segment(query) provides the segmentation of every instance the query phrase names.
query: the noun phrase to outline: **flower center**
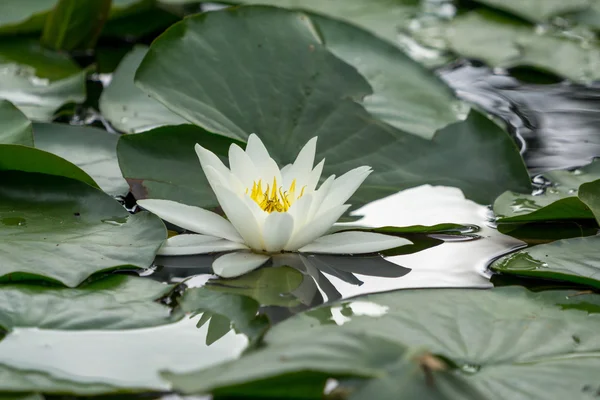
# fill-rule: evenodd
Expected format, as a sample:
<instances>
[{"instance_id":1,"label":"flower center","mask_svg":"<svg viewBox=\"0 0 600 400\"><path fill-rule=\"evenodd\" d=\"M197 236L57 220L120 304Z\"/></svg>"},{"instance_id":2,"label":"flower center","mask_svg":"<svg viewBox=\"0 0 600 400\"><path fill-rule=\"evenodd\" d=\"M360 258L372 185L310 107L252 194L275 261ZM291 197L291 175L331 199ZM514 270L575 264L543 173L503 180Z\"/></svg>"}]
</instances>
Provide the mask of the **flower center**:
<instances>
[{"instance_id":1,"label":"flower center","mask_svg":"<svg viewBox=\"0 0 600 400\"><path fill-rule=\"evenodd\" d=\"M272 186L266 185L266 188L263 192L262 180L254 181L251 191L247 188L245 193L250 195L250 198L256 202L265 212L272 213L273 211L280 212L286 212L296 200L300 199L303 196L306 186L303 187L299 195L296 198L296 180L294 179L291 184L289 189L285 192L282 186L278 187L276 179L274 176Z\"/></svg>"}]
</instances>

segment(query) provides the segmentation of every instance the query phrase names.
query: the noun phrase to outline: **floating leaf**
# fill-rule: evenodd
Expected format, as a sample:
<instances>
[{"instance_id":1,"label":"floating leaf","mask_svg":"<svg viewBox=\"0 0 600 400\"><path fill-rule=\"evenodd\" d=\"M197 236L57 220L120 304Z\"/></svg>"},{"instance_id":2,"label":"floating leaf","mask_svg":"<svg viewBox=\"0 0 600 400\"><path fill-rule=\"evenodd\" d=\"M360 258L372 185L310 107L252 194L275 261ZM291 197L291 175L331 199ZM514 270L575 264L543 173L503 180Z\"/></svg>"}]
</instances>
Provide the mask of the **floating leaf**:
<instances>
[{"instance_id":1,"label":"floating leaf","mask_svg":"<svg viewBox=\"0 0 600 400\"><path fill-rule=\"evenodd\" d=\"M232 140L223 136L212 134L198 127L191 125L178 125L158 128L150 131L134 135L125 135L121 137L117 146L117 152L122 173L128 182L136 199L153 198L174 200L188 204L206 207L217 206L217 201L200 166L194 147L196 143L208 148L219 155L225 156Z\"/></svg>"},{"instance_id":2,"label":"floating leaf","mask_svg":"<svg viewBox=\"0 0 600 400\"><path fill-rule=\"evenodd\" d=\"M172 112L159 102L151 98L140 89L134 85L133 79L136 70L147 52L147 47L139 45L129 52L123 59L115 71L110 84L102 93L99 102L100 111L115 128L126 133L135 133L165 125L176 125L188 123L187 121Z\"/></svg>"},{"instance_id":3,"label":"floating leaf","mask_svg":"<svg viewBox=\"0 0 600 400\"><path fill-rule=\"evenodd\" d=\"M495 261L490 267L494 271L509 274L545 279L564 281L600 288L600 258L598 250L600 246L600 236L592 236L560 240L548 244L544 244L525 249L503 257Z\"/></svg>"},{"instance_id":4,"label":"floating leaf","mask_svg":"<svg viewBox=\"0 0 600 400\"><path fill-rule=\"evenodd\" d=\"M296 384L301 385L310 375L322 391L325 378L360 377L364 380L342 381L341 390L346 389L352 399L374 398L381 399L395 399L400 392L407 399L482 399L544 398L549 392L558 398L578 398L586 388L595 387L596 377L595 366L600 360L596 330L600 315L597 311L600 295L570 291L551 291L535 293L520 287L507 287L489 290L441 289L406 290L373 295L305 312L275 326L266 334L264 347L245 354L241 359L191 373L165 373L176 389L185 393L212 393L232 396L250 393L260 398L280 398L285 386L292 392ZM515 386L514 381L527 383Z\"/></svg>"},{"instance_id":5,"label":"floating leaf","mask_svg":"<svg viewBox=\"0 0 600 400\"><path fill-rule=\"evenodd\" d=\"M5 144L16 144L28 146L33 146L33 136L31 122L13 105L9 102L4 100L0 100L0 143Z\"/></svg>"},{"instance_id":6,"label":"floating leaf","mask_svg":"<svg viewBox=\"0 0 600 400\"><path fill-rule=\"evenodd\" d=\"M76 165L91 176L101 189L112 195L122 195L127 194L129 187L121 174L117 159L116 148L119 136L100 129L91 127L71 126L63 124L34 124L36 147L62 157Z\"/></svg>"},{"instance_id":7,"label":"floating leaf","mask_svg":"<svg viewBox=\"0 0 600 400\"><path fill-rule=\"evenodd\" d=\"M171 314L171 309L154 301L167 293L172 287L151 280L123 275L115 275L75 289L47 286L40 286L20 284L0 284L0 329L10 331L16 328L33 327L43 329L77 330L106 329L113 330L155 326L173 322L176 319L181 318L182 314Z\"/></svg>"},{"instance_id":8,"label":"floating leaf","mask_svg":"<svg viewBox=\"0 0 600 400\"><path fill-rule=\"evenodd\" d=\"M339 174L359 165L371 165L375 171L354 197L353 204L363 203L395 193L403 189L427 183L460 187L470 199L485 203L490 202L503 188L512 187L527 191L531 185L522 161L513 142L503 130L484 116L473 111L465 121L447 126L438 132L432 141L402 132L375 119L351 99L360 99L371 92L369 85L354 69L329 53L305 15L267 7L240 7L190 17L175 25L154 42L137 72L137 83L150 94L187 119L213 132L237 138L245 138L252 132L259 134L275 159L282 165L292 162L291 156L313 136L319 136L317 159L326 157L325 174Z\"/></svg>"},{"instance_id":9,"label":"floating leaf","mask_svg":"<svg viewBox=\"0 0 600 400\"><path fill-rule=\"evenodd\" d=\"M505 16L484 10L476 10L457 17L451 21L446 31L446 38L449 49L464 57L481 60L493 67L510 68L520 66L536 68L578 82L589 82L600 79L600 46L594 41L588 42L574 35L569 36L556 32L537 33L534 26Z\"/></svg>"},{"instance_id":10,"label":"floating leaf","mask_svg":"<svg viewBox=\"0 0 600 400\"><path fill-rule=\"evenodd\" d=\"M1 38L0 43L0 97L9 100L23 112L30 119L40 121L50 121L55 111L65 104L71 102L83 102L86 96L85 73L66 55L41 47L37 41L29 39Z\"/></svg>"},{"instance_id":11,"label":"floating leaf","mask_svg":"<svg viewBox=\"0 0 600 400\"><path fill-rule=\"evenodd\" d=\"M46 16L58 1L56 0L30 0L26 1L16 0L3 0L0 6L0 34L9 34L33 32L41 31L44 25Z\"/></svg>"},{"instance_id":12,"label":"floating leaf","mask_svg":"<svg viewBox=\"0 0 600 400\"><path fill-rule=\"evenodd\" d=\"M110 11L112 0L88 0L84 2L77 0L58 0L56 5L46 18L43 33L41 39L42 44L53 49L70 51L78 49L85 50L93 48L108 17Z\"/></svg>"},{"instance_id":13,"label":"floating leaf","mask_svg":"<svg viewBox=\"0 0 600 400\"><path fill-rule=\"evenodd\" d=\"M589 7L591 0L571 0L567 1L561 0L528 0L524 1L520 0L474 0L474 1L503 11L508 12L536 23L542 23L554 16L571 12L580 11Z\"/></svg>"},{"instance_id":14,"label":"floating leaf","mask_svg":"<svg viewBox=\"0 0 600 400\"><path fill-rule=\"evenodd\" d=\"M0 144L0 171L18 171L31 172L66 177L80 181L92 186L98 187L94 180L85 172L77 166L62 158L54 154L35 148L20 145L4 144Z\"/></svg>"},{"instance_id":15,"label":"floating leaf","mask_svg":"<svg viewBox=\"0 0 600 400\"><path fill-rule=\"evenodd\" d=\"M518 223L542 221L594 219L593 211L577 197L580 185L600 178L600 162L596 161L584 167L571 171L562 170L550 171L542 175L554 184L545 189L543 193L538 195L529 195L511 192L506 192L497 198L494 204L494 211L500 223Z\"/></svg>"},{"instance_id":16,"label":"floating leaf","mask_svg":"<svg viewBox=\"0 0 600 400\"><path fill-rule=\"evenodd\" d=\"M73 288L95 273L126 267L146 267L150 265L158 249L166 237L166 230L158 217L145 212L131 215L117 202L108 195L82 182L56 176L9 171L1 173L0 189L0 276L3 280L44 279L58 282Z\"/></svg>"},{"instance_id":17,"label":"floating leaf","mask_svg":"<svg viewBox=\"0 0 600 400\"><path fill-rule=\"evenodd\" d=\"M600 179L598 180L581 185L579 189L579 197L582 202L588 206L588 207L593 213L599 225L600 223Z\"/></svg>"}]
</instances>

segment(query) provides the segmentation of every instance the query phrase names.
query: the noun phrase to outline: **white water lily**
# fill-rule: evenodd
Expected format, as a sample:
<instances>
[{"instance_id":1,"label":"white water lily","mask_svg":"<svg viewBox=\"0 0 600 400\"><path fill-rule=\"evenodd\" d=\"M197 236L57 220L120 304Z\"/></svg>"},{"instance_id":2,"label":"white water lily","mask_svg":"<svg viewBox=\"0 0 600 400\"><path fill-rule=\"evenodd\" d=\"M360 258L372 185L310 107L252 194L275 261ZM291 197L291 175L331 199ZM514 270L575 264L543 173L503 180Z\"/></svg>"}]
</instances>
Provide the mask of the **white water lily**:
<instances>
[{"instance_id":1,"label":"white water lily","mask_svg":"<svg viewBox=\"0 0 600 400\"><path fill-rule=\"evenodd\" d=\"M371 173L370 167L365 166L356 168L337 178L333 175L329 177L317 188L325 160L314 166L317 138L312 138L299 153L294 163L280 169L258 137L254 133L249 137L245 151L235 144L229 147L229 159L230 169L226 167L216 155L196 143L195 149L206 177L221 207L228 219L210 211L168 200L153 199L139 200L139 205L169 222L197 234L182 234L169 238L159 251L159 255L184 255L236 251L225 254L216 259L213 264L214 273L223 277L237 276L262 266L274 253L291 252L342 254L371 253L412 243L405 239L382 234L356 231L325 234L351 205L345 203Z\"/></svg>"}]
</instances>

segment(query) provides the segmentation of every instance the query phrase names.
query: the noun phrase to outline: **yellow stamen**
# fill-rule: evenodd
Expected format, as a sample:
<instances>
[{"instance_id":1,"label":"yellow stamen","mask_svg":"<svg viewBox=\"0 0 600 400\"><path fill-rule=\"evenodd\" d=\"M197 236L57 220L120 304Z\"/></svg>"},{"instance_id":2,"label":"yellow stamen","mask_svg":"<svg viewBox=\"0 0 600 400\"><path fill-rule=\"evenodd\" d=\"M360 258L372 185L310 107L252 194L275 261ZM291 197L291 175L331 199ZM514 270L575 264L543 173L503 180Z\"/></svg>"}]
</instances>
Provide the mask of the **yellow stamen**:
<instances>
[{"instance_id":1,"label":"yellow stamen","mask_svg":"<svg viewBox=\"0 0 600 400\"><path fill-rule=\"evenodd\" d=\"M304 195L305 185L302 189L300 194L297 198L295 194L296 184L296 179L293 180L288 191L284 191L283 187L279 187L277 184L276 177L274 177L272 188L268 184L265 191L263 193L262 184L262 180L253 182L252 189L247 188L245 192L247 195L250 190L250 198L256 202L263 210L269 213L276 211L277 212L287 212L293 203Z\"/></svg>"}]
</instances>

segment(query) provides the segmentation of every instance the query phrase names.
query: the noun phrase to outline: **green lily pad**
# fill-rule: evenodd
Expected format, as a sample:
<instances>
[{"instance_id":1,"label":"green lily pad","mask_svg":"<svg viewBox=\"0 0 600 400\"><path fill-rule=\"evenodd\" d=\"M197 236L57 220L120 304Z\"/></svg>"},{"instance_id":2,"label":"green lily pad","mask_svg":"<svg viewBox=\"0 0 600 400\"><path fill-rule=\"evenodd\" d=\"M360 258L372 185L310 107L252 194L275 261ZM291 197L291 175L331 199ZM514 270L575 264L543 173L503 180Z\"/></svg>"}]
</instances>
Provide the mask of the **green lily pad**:
<instances>
[{"instance_id":1,"label":"green lily pad","mask_svg":"<svg viewBox=\"0 0 600 400\"><path fill-rule=\"evenodd\" d=\"M30 119L40 121L47 121L51 120L55 111L65 104L71 102L79 103L84 101L86 96L85 73L66 55L42 47L37 41L29 39L1 38L0 43L0 97L9 100L23 112Z\"/></svg>"},{"instance_id":2,"label":"green lily pad","mask_svg":"<svg viewBox=\"0 0 600 400\"><path fill-rule=\"evenodd\" d=\"M316 13L345 21L369 31L392 43L397 43L399 33L420 10L420 0L371 0L367 2L363 0L330 0L326 1L314 0L240 0L231 2L246 4L258 4L297 9ZM177 3L182 0L160 0L166 3L173 2Z\"/></svg>"},{"instance_id":3,"label":"green lily pad","mask_svg":"<svg viewBox=\"0 0 600 400\"><path fill-rule=\"evenodd\" d=\"M579 197L582 202L586 204L593 213L599 225L600 223L600 179L595 181L581 185L579 189Z\"/></svg>"},{"instance_id":4,"label":"green lily pad","mask_svg":"<svg viewBox=\"0 0 600 400\"><path fill-rule=\"evenodd\" d=\"M590 0L571 0L567 1L559 0L529 0L525 1L519 0L474 0L477 2L507 12L511 13L535 23L541 23L545 22L552 17L558 15L583 10L588 8L590 4Z\"/></svg>"},{"instance_id":5,"label":"green lily pad","mask_svg":"<svg viewBox=\"0 0 600 400\"><path fill-rule=\"evenodd\" d=\"M121 174L117 159L116 148L119 136L100 129L91 127L73 126L62 124L34 124L34 131L36 147L64 158L76 165L92 177L102 190L114 196L127 194L129 186Z\"/></svg>"},{"instance_id":6,"label":"green lily pad","mask_svg":"<svg viewBox=\"0 0 600 400\"><path fill-rule=\"evenodd\" d=\"M356 68L370 84L374 93L366 97L362 102L368 112L396 128L430 139L438 129L456 121L465 114L467 107L457 100L453 92L441 79L420 64L414 61L396 47L352 25L328 18L311 15L311 19L317 26L327 49L335 55Z\"/></svg>"},{"instance_id":7,"label":"green lily pad","mask_svg":"<svg viewBox=\"0 0 600 400\"><path fill-rule=\"evenodd\" d=\"M233 328L237 332L245 334L253 342L268 329L269 323L266 317L257 315L260 304L252 298L238 294L214 291L208 288L193 288L187 290L179 301L182 310L187 313L205 313L198 324L199 328L210 318L210 323L206 340L207 345L214 343Z\"/></svg>"},{"instance_id":8,"label":"green lily pad","mask_svg":"<svg viewBox=\"0 0 600 400\"><path fill-rule=\"evenodd\" d=\"M507 191L497 198L493 208L499 223L523 223L528 222L585 219L595 219L592 211L578 196L578 190L581 184L600 179L600 161L596 161L588 165L572 171L560 170L550 171L542 175L554 184L546 189L543 193L538 195L528 195Z\"/></svg>"},{"instance_id":9,"label":"green lily pad","mask_svg":"<svg viewBox=\"0 0 600 400\"><path fill-rule=\"evenodd\" d=\"M28 146L33 146L33 135L31 123L13 104L5 100L0 100L0 143L5 144L16 144Z\"/></svg>"},{"instance_id":10,"label":"green lily pad","mask_svg":"<svg viewBox=\"0 0 600 400\"><path fill-rule=\"evenodd\" d=\"M117 153L121 170L131 189L136 199L154 198L175 200L187 204L204 207L217 206L217 201L200 166L194 147L196 143L209 148L217 154L223 156L227 154L229 146L233 141L223 136L212 134L196 126L190 125L180 125L157 128L153 130L134 135L125 135L120 137L117 147Z\"/></svg>"},{"instance_id":11,"label":"green lily pad","mask_svg":"<svg viewBox=\"0 0 600 400\"><path fill-rule=\"evenodd\" d=\"M54 6L58 0L30 0L26 1L14 0L4 0L0 6L0 34L9 34L33 32L41 31L44 25L47 14Z\"/></svg>"},{"instance_id":12,"label":"green lily pad","mask_svg":"<svg viewBox=\"0 0 600 400\"><path fill-rule=\"evenodd\" d=\"M564 290L535 293L521 287L507 287L488 290L445 289L406 290L367 296L302 313L273 327L264 338L265 346L245 354L238 360L190 373L180 374L170 372L165 374L177 390L186 393L211 393L235 396L248 393L261 398L281 398L276 389L294 388L312 377L314 385L322 384L325 378L358 377L362 380L342 381L341 391L351 399L375 398L380 399L396 399L399 392L407 399L488 399L545 398L549 392L558 398L579 398L582 392L593 390L597 385L595 366L600 360L596 331L600 316L598 312L599 295Z\"/></svg>"},{"instance_id":13,"label":"green lily pad","mask_svg":"<svg viewBox=\"0 0 600 400\"><path fill-rule=\"evenodd\" d=\"M104 117L118 130L128 133L135 133L160 126L186 124L187 121L172 112L159 102L151 98L135 85L133 80L135 72L147 52L147 47L139 45L129 52L123 59L117 68L108 87L103 91L99 101L100 110Z\"/></svg>"},{"instance_id":14,"label":"green lily pad","mask_svg":"<svg viewBox=\"0 0 600 400\"><path fill-rule=\"evenodd\" d=\"M62 158L54 154L38 149L21 145L7 144L0 144L0 171L18 171L31 172L66 177L73 179L78 180L94 187L98 187L95 181L84 171L77 166Z\"/></svg>"},{"instance_id":15,"label":"green lily pad","mask_svg":"<svg viewBox=\"0 0 600 400\"><path fill-rule=\"evenodd\" d=\"M97 329L106 329L113 330L155 326L173 322L177 318L181 318L183 314L172 314L171 309L154 301L169 292L173 287L147 279L121 275L115 275L74 289L57 287L16 284L0 284L0 329L10 332L15 328L35 327L42 329L76 330Z\"/></svg>"},{"instance_id":16,"label":"green lily pad","mask_svg":"<svg viewBox=\"0 0 600 400\"><path fill-rule=\"evenodd\" d=\"M82 182L58 176L7 171L1 173L0 188L0 235L2 239L0 246L0 276L2 280L41 279L59 282L70 287L76 287L94 273L128 267L149 267L158 249L166 238L166 229L158 217L145 212L131 215L117 202L108 195Z\"/></svg>"},{"instance_id":17,"label":"green lily pad","mask_svg":"<svg viewBox=\"0 0 600 400\"><path fill-rule=\"evenodd\" d=\"M587 41L574 35L569 36L550 31L539 33L534 26L505 16L484 10L476 10L457 17L448 26L445 34L448 48L463 57L481 60L493 67L511 68L516 67L531 67L560 76L573 81L585 83L600 79L600 46L594 41Z\"/></svg>"},{"instance_id":18,"label":"green lily pad","mask_svg":"<svg viewBox=\"0 0 600 400\"><path fill-rule=\"evenodd\" d=\"M153 43L136 74L137 85L188 120L212 132L243 139L253 132L258 134L280 166L292 162L299 149L313 136L319 136L317 159L326 158L325 174L340 174L360 165L371 165L375 171L356 194L352 204L363 203L395 193L403 189L427 183L460 187L467 197L482 203L489 203L504 189L510 187L528 191L530 184L522 159L510 137L496 124L473 110L464 122L455 123L440 130L431 141L400 131L374 118L352 99L360 99L371 92L369 85L353 68L328 52L306 15L268 7L241 7L192 16L175 25ZM182 169L169 171L163 167L161 172L173 176L182 174ZM231 40L227 35L234 35L237 40ZM209 53L219 54L208 58Z\"/></svg>"},{"instance_id":19,"label":"green lily pad","mask_svg":"<svg viewBox=\"0 0 600 400\"><path fill-rule=\"evenodd\" d=\"M600 258L598 252L600 245L600 236L592 236L567 239L557 241L528 248L503 257L495 261L490 267L493 271L508 274L570 282L600 288Z\"/></svg>"},{"instance_id":20,"label":"green lily pad","mask_svg":"<svg viewBox=\"0 0 600 400\"><path fill-rule=\"evenodd\" d=\"M56 5L46 18L43 33L41 39L42 44L53 49L70 51L78 49L84 50L93 48L108 17L110 11L112 0L88 0L84 2L77 0L58 0Z\"/></svg>"}]
</instances>

